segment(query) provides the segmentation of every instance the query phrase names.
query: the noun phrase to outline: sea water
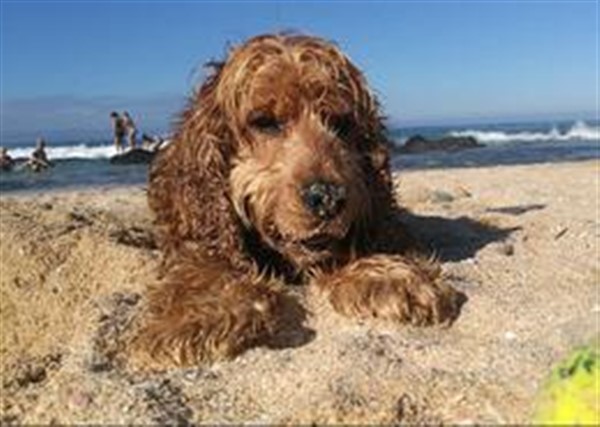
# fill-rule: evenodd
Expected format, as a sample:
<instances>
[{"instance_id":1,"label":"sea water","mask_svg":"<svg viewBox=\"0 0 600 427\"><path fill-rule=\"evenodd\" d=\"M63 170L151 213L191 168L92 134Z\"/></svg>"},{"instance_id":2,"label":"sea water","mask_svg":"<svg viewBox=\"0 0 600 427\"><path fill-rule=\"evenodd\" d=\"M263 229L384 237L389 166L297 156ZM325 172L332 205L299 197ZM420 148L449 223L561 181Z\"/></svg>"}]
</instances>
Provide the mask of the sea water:
<instances>
[{"instance_id":1,"label":"sea water","mask_svg":"<svg viewBox=\"0 0 600 427\"><path fill-rule=\"evenodd\" d=\"M417 134L430 138L438 138L442 136L473 137L486 147L465 150L457 152L428 152L421 154L397 155L392 158L392 166L396 169L414 169L493 166L498 165L528 164L596 159L600 157L600 120L583 120L554 123L540 122L525 123L481 124L474 126L455 126L408 128L398 129L391 132L394 143L402 145L410 136Z\"/></svg>"},{"instance_id":2,"label":"sea water","mask_svg":"<svg viewBox=\"0 0 600 427\"><path fill-rule=\"evenodd\" d=\"M544 122L505 124L480 124L476 126L448 126L410 127L390 129L389 134L392 143L400 147L410 136L419 134L429 138L438 138L444 136L472 136L486 147L453 152L432 152L408 155L393 154L392 166L395 170L483 166L517 164L526 164L596 159L600 157L600 123L596 120L553 123ZM126 185L146 185L148 165L112 165L109 160L116 152L114 146L108 141L56 141L48 140L46 153L55 166L40 173L35 173L23 168L16 168L13 172L0 172L0 193L19 191L37 191L89 187L106 187ZM13 158L28 157L34 148L34 142L29 143L1 141L1 145L9 148L9 153Z\"/></svg>"}]
</instances>

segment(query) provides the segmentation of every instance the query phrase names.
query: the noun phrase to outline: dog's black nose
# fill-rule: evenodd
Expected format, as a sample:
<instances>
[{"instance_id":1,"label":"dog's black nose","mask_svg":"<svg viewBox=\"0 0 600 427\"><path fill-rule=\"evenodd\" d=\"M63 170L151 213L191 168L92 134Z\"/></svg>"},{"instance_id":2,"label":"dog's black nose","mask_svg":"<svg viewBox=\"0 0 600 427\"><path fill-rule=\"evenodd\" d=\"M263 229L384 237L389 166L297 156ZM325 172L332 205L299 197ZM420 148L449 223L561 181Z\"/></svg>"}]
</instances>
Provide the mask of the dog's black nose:
<instances>
[{"instance_id":1,"label":"dog's black nose","mask_svg":"<svg viewBox=\"0 0 600 427\"><path fill-rule=\"evenodd\" d=\"M346 190L344 186L322 181L317 181L308 185L303 189L302 196L305 206L315 215L324 220L329 220L336 216L342 209L346 200Z\"/></svg>"}]
</instances>

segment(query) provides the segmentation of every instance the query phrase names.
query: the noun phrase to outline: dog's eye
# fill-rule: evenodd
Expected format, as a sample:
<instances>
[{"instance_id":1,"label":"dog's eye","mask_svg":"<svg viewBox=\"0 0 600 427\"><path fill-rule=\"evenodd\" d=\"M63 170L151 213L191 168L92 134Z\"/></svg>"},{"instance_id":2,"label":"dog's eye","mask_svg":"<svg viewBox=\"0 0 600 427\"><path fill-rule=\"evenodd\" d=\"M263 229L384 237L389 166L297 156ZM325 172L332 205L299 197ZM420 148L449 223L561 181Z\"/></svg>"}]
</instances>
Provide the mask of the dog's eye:
<instances>
[{"instance_id":1,"label":"dog's eye","mask_svg":"<svg viewBox=\"0 0 600 427\"><path fill-rule=\"evenodd\" d=\"M349 135L355 127L355 123L352 114L345 114L341 115L334 115L329 118L329 126L341 139Z\"/></svg>"},{"instance_id":2,"label":"dog's eye","mask_svg":"<svg viewBox=\"0 0 600 427\"><path fill-rule=\"evenodd\" d=\"M279 134L283 129L283 123L275 117L270 115L264 114L260 114L250 118L249 121L251 127L263 133L272 134L272 135Z\"/></svg>"}]
</instances>

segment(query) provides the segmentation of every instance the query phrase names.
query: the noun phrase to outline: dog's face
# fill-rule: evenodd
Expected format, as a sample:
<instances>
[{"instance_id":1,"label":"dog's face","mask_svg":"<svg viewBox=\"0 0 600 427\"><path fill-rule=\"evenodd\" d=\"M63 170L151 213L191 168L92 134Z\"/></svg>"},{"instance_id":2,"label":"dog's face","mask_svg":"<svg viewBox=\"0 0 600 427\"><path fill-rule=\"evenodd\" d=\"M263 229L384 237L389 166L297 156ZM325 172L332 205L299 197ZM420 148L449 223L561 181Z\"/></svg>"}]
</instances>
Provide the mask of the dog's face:
<instances>
[{"instance_id":1,"label":"dog's face","mask_svg":"<svg viewBox=\"0 0 600 427\"><path fill-rule=\"evenodd\" d=\"M234 51L222 69L216 95L227 119L235 141L229 178L231 198L235 211L246 227L255 230L264 242L301 269L328 260L343 259L351 254L358 231L371 218L373 207L368 181L374 158L373 140L380 127L375 104L360 73L336 47L318 39L298 36L294 38L268 37L255 39Z\"/></svg>"}]
</instances>

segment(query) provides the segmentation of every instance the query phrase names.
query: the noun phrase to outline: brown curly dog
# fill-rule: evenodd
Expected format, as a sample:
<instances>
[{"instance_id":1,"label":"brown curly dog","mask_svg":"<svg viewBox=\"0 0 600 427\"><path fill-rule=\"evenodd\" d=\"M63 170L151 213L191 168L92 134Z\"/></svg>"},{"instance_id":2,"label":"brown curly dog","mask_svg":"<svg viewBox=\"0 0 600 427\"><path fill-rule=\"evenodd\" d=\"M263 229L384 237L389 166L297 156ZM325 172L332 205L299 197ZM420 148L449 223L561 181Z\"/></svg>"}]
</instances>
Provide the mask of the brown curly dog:
<instances>
[{"instance_id":1,"label":"brown curly dog","mask_svg":"<svg viewBox=\"0 0 600 427\"><path fill-rule=\"evenodd\" d=\"M285 322L285 289L277 285L282 280L309 283L325 291L335 310L345 315L422 325L443 322L453 318L457 310L456 291L440 281L438 265L395 249L409 246L410 240L395 220L388 147L377 102L368 89L364 76L335 45L315 37L300 35L264 35L253 38L231 52L224 63L210 64L215 70L194 95L182 115L173 140L152 165L150 174L149 203L156 216L159 244L164 253L164 277L148 293L148 313L139 339L146 350L158 363L181 365L230 357L271 337Z\"/></svg>"}]
</instances>

